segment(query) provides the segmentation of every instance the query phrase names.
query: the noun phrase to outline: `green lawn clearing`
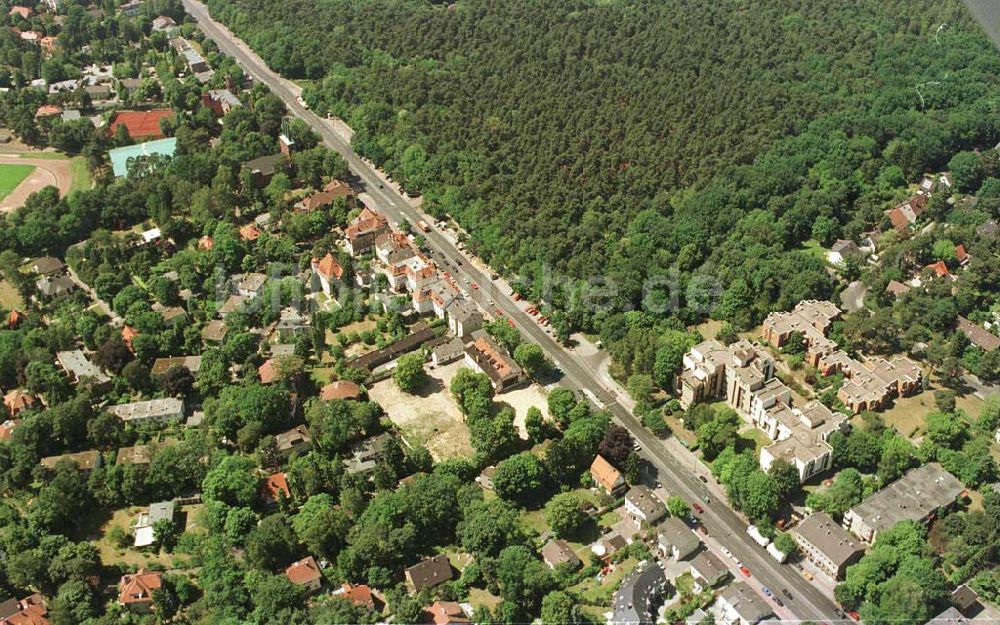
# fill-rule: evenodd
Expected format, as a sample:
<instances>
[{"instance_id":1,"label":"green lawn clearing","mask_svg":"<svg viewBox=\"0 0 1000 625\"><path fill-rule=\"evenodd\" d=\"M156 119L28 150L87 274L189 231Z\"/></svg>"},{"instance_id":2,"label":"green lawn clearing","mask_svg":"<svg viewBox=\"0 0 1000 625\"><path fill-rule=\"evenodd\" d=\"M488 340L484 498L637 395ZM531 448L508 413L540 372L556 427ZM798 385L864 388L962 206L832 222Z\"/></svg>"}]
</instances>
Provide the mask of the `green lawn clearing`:
<instances>
[{"instance_id":1,"label":"green lawn clearing","mask_svg":"<svg viewBox=\"0 0 1000 625\"><path fill-rule=\"evenodd\" d=\"M28 151L20 154L20 158L24 158L48 160L64 160L69 157L67 155L61 152L53 151Z\"/></svg>"},{"instance_id":2,"label":"green lawn clearing","mask_svg":"<svg viewBox=\"0 0 1000 625\"><path fill-rule=\"evenodd\" d=\"M22 165L0 164L0 201L10 193L26 178L34 171L35 167L31 165Z\"/></svg>"},{"instance_id":3,"label":"green lawn clearing","mask_svg":"<svg viewBox=\"0 0 1000 625\"><path fill-rule=\"evenodd\" d=\"M24 301L15 287L10 283L5 280L0 280L0 308L11 310L15 309L19 310L23 310L24 306Z\"/></svg>"},{"instance_id":4,"label":"green lawn clearing","mask_svg":"<svg viewBox=\"0 0 1000 625\"><path fill-rule=\"evenodd\" d=\"M89 189L93 187L93 181L85 158L81 156L70 158L71 187L70 188L71 191Z\"/></svg>"}]
</instances>

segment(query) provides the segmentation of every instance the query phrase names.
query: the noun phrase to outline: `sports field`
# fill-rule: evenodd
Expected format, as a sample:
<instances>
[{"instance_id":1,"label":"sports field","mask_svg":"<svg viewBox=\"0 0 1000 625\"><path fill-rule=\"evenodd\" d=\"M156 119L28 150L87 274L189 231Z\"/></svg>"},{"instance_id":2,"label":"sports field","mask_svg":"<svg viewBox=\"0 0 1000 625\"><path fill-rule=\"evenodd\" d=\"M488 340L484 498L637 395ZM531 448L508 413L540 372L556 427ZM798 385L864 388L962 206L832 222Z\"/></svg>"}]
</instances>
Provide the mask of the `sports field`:
<instances>
[{"instance_id":1,"label":"sports field","mask_svg":"<svg viewBox=\"0 0 1000 625\"><path fill-rule=\"evenodd\" d=\"M10 193L26 178L35 170L35 166L31 165L9 164L0 164L0 201Z\"/></svg>"}]
</instances>

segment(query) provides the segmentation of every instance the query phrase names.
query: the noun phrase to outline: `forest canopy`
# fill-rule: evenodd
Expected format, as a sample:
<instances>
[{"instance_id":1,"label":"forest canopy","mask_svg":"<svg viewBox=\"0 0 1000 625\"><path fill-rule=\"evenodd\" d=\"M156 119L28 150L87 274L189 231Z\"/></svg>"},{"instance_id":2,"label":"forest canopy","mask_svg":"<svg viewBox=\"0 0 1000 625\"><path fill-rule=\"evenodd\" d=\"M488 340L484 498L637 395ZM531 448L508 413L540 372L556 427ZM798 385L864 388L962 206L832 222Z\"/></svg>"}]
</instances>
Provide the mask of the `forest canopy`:
<instances>
[{"instance_id":1,"label":"forest canopy","mask_svg":"<svg viewBox=\"0 0 1000 625\"><path fill-rule=\"evenodd\" d=\"M464 0L450 5L406 0L315 2L311 0L209 0L210 9L285 76L310 79L303 96L317 112L342 116L355 129L354 148L383 166L410 191L422 193L429 211L451 214L471 232L473 248L499 269L536 280L545 266L561 276L584 278L599 274L617 282L619 311L641 303L645 278L678 273L681 293L697 275L717 277L724 291L712 315L745 327L805 296L828 297L831 285L820 261L800 250L802 241L850 236L881 224L884 210L905 194L905 182L944 166L955 152L997 143L1000 58L958 1L895 0L822 3L805 0L592 2L555 0ZM570 326L599 332L605 318L587 311L570 312ZM706 308L682 296L678 316L688 324ZM570 310L557 292L551 303Z\"/></svg>"}]
</instances>

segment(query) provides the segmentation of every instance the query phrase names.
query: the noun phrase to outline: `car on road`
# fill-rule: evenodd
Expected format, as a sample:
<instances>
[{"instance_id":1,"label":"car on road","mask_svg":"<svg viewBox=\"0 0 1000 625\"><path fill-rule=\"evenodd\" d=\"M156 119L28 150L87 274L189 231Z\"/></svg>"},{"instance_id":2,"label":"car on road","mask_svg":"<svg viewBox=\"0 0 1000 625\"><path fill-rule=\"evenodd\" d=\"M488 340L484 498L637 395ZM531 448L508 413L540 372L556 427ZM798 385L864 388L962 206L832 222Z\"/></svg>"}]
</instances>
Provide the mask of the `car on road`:
<instances>
[{"instance_id":1,"label":"car on road","mask_svg":"<svg viewBox=\"0 0 1000 625\"><path fill-rule=\"evenodd\" d=\"M637 452L639 452L642 448L639 442L638 441L634 441L633 446L633 450Z\"/></svg>"},{"instance_id":2,"label":"car on road","mask_svg":"<svg viewBox=\"0 0 1000 625\"><path fill-rule=\"evenodd\" d=\"M766 596L771 597L775 596L774 595L768 587L764 586L763 588L762 586L762 590Z\"/></svg>"},{"instance_id":3,"label":"car on road","mask_svg":"<svg viewBox=\"0 0 1000 625\"><path fill-rule=\"evenodd\" d=\"M803 571L803 575L807 580L812 581L814 580L814 575L811 573L807 571Z\"/></svg>"},{"instance_id":4,"label":"car on road","mask_svg":"<svg viewBox=\"0 0 1000 625\"><path fill-rule=\"evenodd\" d=\"M702 482L706 484L708 483L708 479L703 475L698 474L698 479Z\"/></svg>"},{"instance_id":5,"label":"car on road","mask_svg":"<svg viewBox=\"0 0 1000 625\"><path fill-rule=\"evenodd\" d=\"M740 572L746 577L751 577L751 573L749 569L745 566L740 566L742 567L739 567Z\"/></svg>"},{"instance_id":6,"label":"car on road","mask_svg":"<svg viewBox=\"0 0 1000 625\"><path fill-rule=\"evenodd\" d=\"M706 504L710 504L711 502L711 500L709 496L706 495L702 497L703 502Z\"/></svg>"},{"instance_id":7,"label":"car on road","mask_svg":"<svg viewBox=\"0 0 1000 625\"><path fill-rule=\"evenodd\" d=\"M696 502L692 504L692 506L696 513L700 514L704 512L704 510L701 505Z\"/></svg>"},{"instance_id":8,"label":"car on road","mask_svg":"<svg viewBox=\"0 0 1000 625\"><path fill-rule=\"evenodd\" d=\"M793 596L792 595L788 589L782 589L781 591L784 596L789 600L793 600Z\"/></svg>"},{"instance_id":9,"label":"car on road","mask_svg":"<svg viewBox=\"0 0 1000 625\"><path fill-rule=\"evenodd\" d=\"M709 533L707 529L704 525L699 525L698 527L698 531L704 535L708 537Z\"/></svg>"},{"instance_id":10,"label":"car on road","mask_svg":"<svg viewBox=\"0 0 1000 625\"><path fill-rule=\"evenodd\" d=\"M475 290L479 288L477 284L478 283L471 283L471 288Z\"/></svg>"},{"instance_id":11,"label":"car on road","mask_svg":"<svg viewBox=\"0 0 1000 625\"><path fill-rule=\"evenodd\" d=\"M772 598L776 605L780 607L784 607L784 602L778 597L776 596L772 597Z\"/></svg>"}]
</instances>

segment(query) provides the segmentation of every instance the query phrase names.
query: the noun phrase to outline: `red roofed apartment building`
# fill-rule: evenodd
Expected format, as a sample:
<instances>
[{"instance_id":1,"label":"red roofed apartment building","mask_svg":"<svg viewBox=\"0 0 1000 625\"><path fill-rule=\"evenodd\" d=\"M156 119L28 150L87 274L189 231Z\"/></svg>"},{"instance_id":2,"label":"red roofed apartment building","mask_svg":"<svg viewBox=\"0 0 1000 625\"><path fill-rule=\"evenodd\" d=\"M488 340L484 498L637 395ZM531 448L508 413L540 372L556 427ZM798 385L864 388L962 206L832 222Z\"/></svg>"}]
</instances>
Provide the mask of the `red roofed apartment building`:
<instances>
[{"instance_id":1,"label":"red roofed apartment building","mask_svg":"<svg viewBox=\"0 0 1000 625\"><path fill-rule=\"evenodd\" d=\"M119 111L113 114L109 123L109 136L114 136L120 126L124 126L130 137L135 140L153 140L162 139L166 137L161 128L161 121L165 119L173 119L175 115L172 109L155 109L148 111Z\"/></svg>"}]
</instances>

